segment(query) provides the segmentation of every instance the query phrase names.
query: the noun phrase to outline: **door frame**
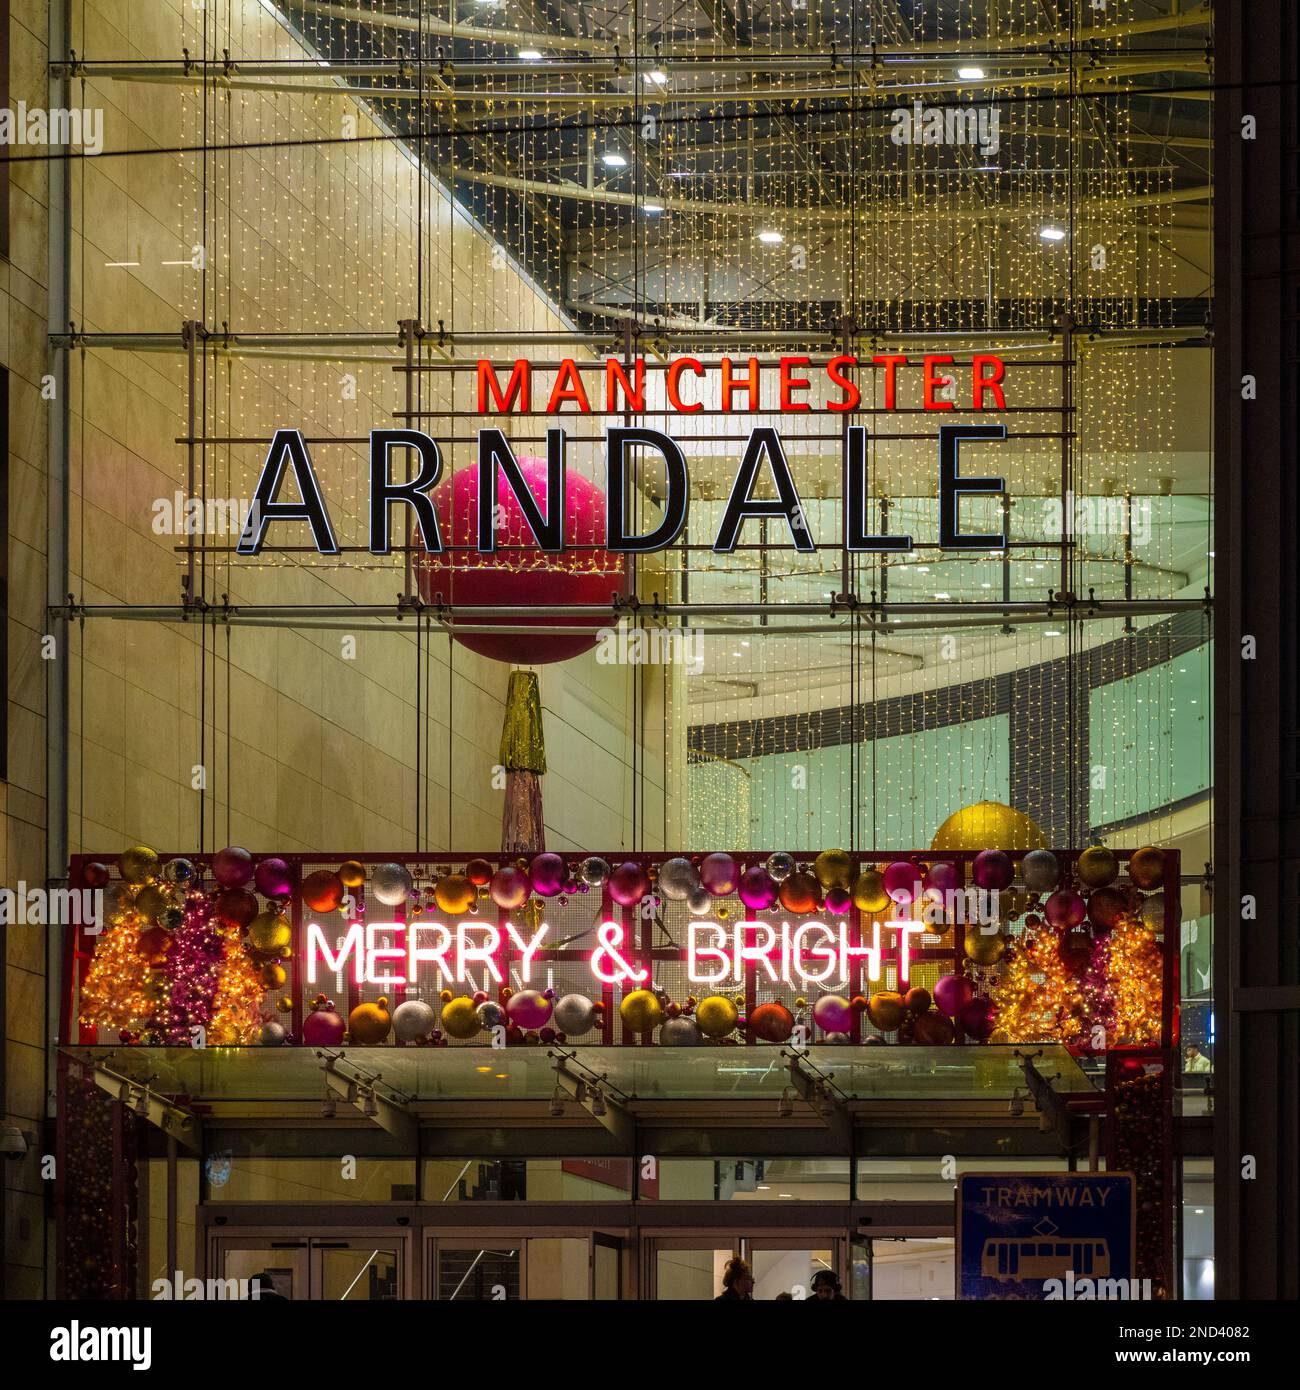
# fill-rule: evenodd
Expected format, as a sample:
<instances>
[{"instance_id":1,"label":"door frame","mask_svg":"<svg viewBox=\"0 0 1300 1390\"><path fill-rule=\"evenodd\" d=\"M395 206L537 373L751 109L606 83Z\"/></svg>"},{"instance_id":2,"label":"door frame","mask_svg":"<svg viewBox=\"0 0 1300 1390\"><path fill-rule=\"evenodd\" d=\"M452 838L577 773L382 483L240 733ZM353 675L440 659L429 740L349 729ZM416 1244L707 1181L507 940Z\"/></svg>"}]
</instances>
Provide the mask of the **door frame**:
<instances>
[{"instance_id":1,"label":"door frame","mask_svg":"<svg viewBox=\"0 0 1300 1390\"><path fill-rule=\"evenodd\" d=\"M307 1258L307 1302L320 1300L322 1254L331 1248L383 1248L393 1248L397 1256L398 1301L406 1301L414 1297L412 1248L414 1244L409 1231L392 1227L378 1229L360 1224L340 1221L330 1227L317 1227L309 1233L303 1226L265 1225L205 1226L199 1277L224 1277L225 1253L232 1250L280 1248L305 1251Z\"/></svg>"}]
</instances>

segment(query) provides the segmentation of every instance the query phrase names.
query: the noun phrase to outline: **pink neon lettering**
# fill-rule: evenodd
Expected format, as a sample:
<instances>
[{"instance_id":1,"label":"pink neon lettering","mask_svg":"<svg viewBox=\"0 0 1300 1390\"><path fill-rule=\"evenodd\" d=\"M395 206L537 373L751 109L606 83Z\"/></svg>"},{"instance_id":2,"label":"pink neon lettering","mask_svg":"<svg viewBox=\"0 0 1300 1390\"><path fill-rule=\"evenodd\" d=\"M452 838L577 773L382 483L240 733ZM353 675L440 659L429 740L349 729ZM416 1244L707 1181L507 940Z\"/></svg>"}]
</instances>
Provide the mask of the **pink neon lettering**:
<instances>
[{"instance_id":1,"label":"pink neon lettering","mask_svg":"<svg viewBox=\"0 0 1300 1390\"><path fill-rule=\"evenodd\" d=\"M715 940L725 940L726 932L718 923L694 920L688 925L687 968L688 979L693 983L712 985L719 983L729 973L730 959L728 952L720 945L706 945L699 942L698 933L707 931L714 935ZM697 964L701 956L719 962L719 969L712 973L703 973Z\"/></svg>"},{"instance_id":2,"label":"pink neon lettering","mask_svg":"<svg viewBox=\"0 0 1300 1390\"><path fill-rule=\"evenodd\" d=\"M641 984L649 978L649 972L644 969L637 969L620 953L624 947L624 932L619 925L611 921L605 921L597 930L599 945L591 952L590 966L594 974L603 982L612 984L626 980ZM606 960L612 965L606 966Z\"/></svg>"}]
</instances>

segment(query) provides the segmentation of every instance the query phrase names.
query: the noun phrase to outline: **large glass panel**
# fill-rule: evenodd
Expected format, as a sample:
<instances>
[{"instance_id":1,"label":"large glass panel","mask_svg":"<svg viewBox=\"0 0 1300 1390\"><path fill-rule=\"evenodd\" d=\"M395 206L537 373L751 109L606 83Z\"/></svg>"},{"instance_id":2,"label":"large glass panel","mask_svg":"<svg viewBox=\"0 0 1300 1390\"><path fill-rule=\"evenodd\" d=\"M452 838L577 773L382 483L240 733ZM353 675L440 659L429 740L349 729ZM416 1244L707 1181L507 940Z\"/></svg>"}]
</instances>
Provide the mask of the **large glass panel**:
<instances>
[{"instance_id":1,"label":"large glass panel","mask_svg":"<svg viewBox=\"0 0 1300 1390\"><path fill-rule=\"evenodd\" d=\"M395 1249L378 1247L368 1249L363 1245L340 1249L322 1245L319 1251L321 1276L320 1297L325 1300L350 1301L387 1301L399 1298L399 1275L398 1256Z\"/></svg>"},{"instance_id":2,"label":"large glass panel","mask_svg":"<svg viewBox=\"0 0 1300 1390\"><path fill-rule=\"evenodd\" d=\"M503 1241L491 1244L457 1244L440 1241L436 1254L436 1298L447 1301L512 1301L520 1297L522 1246Z\"/></svg>"},{"instance_id":3,"label":"large glass panel","mask_svg":"<svg viewBox=\"0 0 1300 1390\"><path fill-rule=\"evenodd\" d=\"M661 1301L700 1301L714 1298L723 1291L722 1277L727 1263L735 1254L730 1247L700 1245L696 1247L658 1247L655 1253L655 1282L656 1298Z\"/></svg>"}]
</instances>

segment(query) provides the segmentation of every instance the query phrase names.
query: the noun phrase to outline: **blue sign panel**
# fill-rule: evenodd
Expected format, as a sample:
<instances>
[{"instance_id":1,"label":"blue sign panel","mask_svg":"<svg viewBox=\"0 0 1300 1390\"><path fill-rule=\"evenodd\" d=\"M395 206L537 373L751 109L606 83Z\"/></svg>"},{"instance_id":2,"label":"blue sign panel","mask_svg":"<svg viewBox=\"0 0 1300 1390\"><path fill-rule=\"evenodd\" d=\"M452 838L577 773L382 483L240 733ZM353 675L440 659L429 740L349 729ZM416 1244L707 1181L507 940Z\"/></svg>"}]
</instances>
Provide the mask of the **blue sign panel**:
<instances>
[{"instance_id":1,"label":"blue sign panel","mask_svg":"<svg viewBox=\"0 0 1300 1390\"><path fill-rule=\"evenodd\" d=\"M1066 1173L972 1173L960 1175L957 1193L957 1297L965 1300L1124 1297L1124 1292L1107 1293L1115 1281L1134 1278L1135 1200L1133 1177L1128 1173Z\"/></svg>"}]
</instances>

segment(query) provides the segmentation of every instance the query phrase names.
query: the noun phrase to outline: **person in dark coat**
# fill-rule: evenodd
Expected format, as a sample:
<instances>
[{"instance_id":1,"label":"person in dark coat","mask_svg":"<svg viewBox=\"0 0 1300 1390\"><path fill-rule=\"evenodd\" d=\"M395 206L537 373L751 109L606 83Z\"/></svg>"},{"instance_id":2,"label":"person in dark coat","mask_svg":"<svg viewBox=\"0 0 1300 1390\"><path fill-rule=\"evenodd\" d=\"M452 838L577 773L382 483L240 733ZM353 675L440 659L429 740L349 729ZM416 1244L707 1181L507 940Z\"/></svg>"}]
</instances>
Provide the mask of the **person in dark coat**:
<instances>
[{"instance_id":1,"label":"person in dark coat","mask_svg":"<svg viewBox=\"0 0 1300 1390\"><path fill-rule=\"evenodd\" d=\"M820 1269L813 1275L812 1282L813 1301L847 1301L842 1291L840 1282L836 1274L831 1269Z\"/></svg>"},{"instance_id":2,"label":"person in dark coat","mask_svg":"<svg viewBox=\"0 0 1300 1390\"><path fill-rule=\"evenodd\" d=\"M728 1301L737 1300L752 1301L754 1281L750 1265L737 1254L729 1260L724 1270L723 1279L723 1290L713 1301Z\"/></svg>"}]
</instances>

